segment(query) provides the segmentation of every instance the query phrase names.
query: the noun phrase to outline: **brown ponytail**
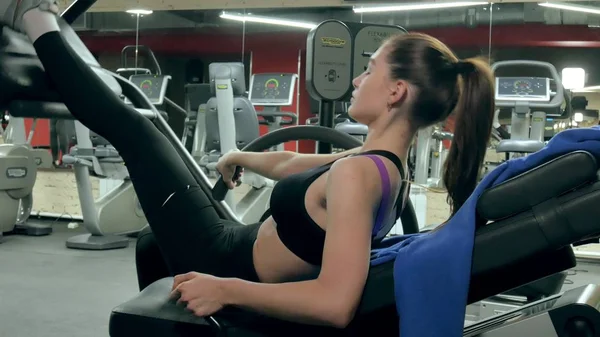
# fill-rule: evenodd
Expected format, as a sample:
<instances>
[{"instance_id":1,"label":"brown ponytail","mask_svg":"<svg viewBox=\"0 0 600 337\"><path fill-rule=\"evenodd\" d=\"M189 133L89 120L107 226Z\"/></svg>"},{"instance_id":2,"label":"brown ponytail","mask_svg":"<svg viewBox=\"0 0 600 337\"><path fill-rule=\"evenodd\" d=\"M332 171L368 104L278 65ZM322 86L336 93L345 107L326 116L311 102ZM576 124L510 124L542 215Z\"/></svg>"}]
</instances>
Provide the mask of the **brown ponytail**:
<instances>
[{"instance_id":1,"label":"brown ponytail","mask_svg":"<svg viewBox=\"0 0 600 337\"><path fill-rule=\"evenodd\" d=\"M479 58L471 58L459 62L461 66L461 91L458 103L454 111L455 119L454 137L445 164L445 170L443 178L448 194L448 202L451 207L451 215L455 214L470 196L476 187L480 169L484 159L491 133L494 114L494 76L486 60Z\"/></svg>"},{"instance_id":2,"label":"brown ponytail","mask_svg":"<svg viewBox=\"0 0 600 337\"><path fill-rule=\"evenodd\" d=\"M416 89L418 93L413 100L410 120L416 130L445 120L452 112L455 116L455 127L453 141L445 165L443 180L448 193L448 202L454 215L469 197L475 188L480 168L484 158L491 132L494 113L494 77L488 62L482 58L472 58L461 61L445 44L431 36L419 32L395 36L386 42L386 46L389 50L388 59L391 78L408 80Z\"/></svg>"}]
</instances>

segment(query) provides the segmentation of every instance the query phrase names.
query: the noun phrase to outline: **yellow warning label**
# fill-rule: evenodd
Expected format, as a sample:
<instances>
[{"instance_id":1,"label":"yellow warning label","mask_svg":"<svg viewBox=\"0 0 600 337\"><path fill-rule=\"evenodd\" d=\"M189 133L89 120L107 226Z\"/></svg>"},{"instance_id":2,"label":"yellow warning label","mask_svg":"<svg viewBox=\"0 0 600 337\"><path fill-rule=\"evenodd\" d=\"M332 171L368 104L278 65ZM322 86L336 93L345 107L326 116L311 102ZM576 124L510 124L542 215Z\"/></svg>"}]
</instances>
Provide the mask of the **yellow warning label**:
<instances>
[{"instance_id":1,"label":"yellow warning label","mask_svg":"<svg viewBox=\"0 0 600 337\"><path fill-rule=\"evenodd\" d=\"M342 38L330 37L322 37L321 40L323 45L328 46L337 46L335 47L343 46L346 44L346 40L340 39Z\"/></svg>"},{"instance_id":2,"label":"yellow warning label","mask_svg":"<svg viewBox=\"0 0 600 337\"><path fill-rule=\"evenodd\" d=\"M221 85L217 85L217 89L222 90L224 90L228 89L228 85L226 84L219 84Z\"/></svg>"},{"instance_id":3,"label":"yellow warning label","mask_svg":"<svg viewBox=\"0 0 600 337\"><path fill-rule=\"evenodd\" d=\"M536 117L532 119L534 122L542 122L543 120L543 118L537 117Z\"/></svg>"}]
</instances>

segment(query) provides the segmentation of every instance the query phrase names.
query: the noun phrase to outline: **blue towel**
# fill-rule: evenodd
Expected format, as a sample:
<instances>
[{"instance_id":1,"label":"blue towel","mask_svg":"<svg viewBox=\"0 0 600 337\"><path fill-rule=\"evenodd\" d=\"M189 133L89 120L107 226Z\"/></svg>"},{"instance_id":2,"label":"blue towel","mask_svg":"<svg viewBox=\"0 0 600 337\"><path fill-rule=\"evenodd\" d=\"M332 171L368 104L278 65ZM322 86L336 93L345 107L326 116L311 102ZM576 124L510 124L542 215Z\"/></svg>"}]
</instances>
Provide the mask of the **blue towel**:
<instances>
[{"instance_id":1,"label":"blue towel","mask_svg":"<svg viewBox=\"0 0 600 337\"><path fill-rule=\"evenodd\" d=\"M396 306L400 321L400 337L462 337L470 278L475 229L476 209L477 200L485 190L564 154L579 150L588 151L600 161L600 127L566 130L556 135L542 150L524 157L508 161L499 166L482 180L472 195L455 215L440 230L427 234L406 235L395 239L400 241L391 247L374 252L374 258L371 263L375 265L394 260L394 275Z\"/></svg>"}]
</instances>

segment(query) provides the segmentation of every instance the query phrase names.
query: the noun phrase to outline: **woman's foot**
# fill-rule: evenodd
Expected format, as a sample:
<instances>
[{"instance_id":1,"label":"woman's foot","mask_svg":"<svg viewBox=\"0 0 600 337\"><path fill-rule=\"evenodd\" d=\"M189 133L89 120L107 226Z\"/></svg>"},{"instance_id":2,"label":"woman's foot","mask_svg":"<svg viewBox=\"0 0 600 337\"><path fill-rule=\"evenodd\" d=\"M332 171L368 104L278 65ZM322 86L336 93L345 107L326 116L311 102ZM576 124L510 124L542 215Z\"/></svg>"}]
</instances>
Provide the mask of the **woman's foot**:
<instances>
[{"instance_id":1,"label":"woman's foot","mask_svg":"<svg viewBox=\"0 0 600 337\"><path fill-rule=\"evenodd\" d=\"M41 11L48 12L58 15L59 11L57 0L0 0L0 22L6 25L16 31L23 32L23 15L30 10L37 8Z\"/></svg>"}]
</instances>

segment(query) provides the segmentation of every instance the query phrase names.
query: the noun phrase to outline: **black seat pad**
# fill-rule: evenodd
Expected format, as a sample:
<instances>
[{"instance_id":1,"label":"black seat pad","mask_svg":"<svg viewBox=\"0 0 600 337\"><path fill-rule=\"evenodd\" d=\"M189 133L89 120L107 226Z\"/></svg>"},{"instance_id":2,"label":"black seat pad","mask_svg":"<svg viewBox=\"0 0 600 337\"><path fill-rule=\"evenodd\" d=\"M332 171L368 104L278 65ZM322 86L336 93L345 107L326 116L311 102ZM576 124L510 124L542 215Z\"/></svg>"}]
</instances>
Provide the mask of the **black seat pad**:
<instances>
[{"instance_id":1,"label":"black seat pad","mask_svg":"<svg viewBox=\"0 0 600 337\"><path fill-rule=\"evenodd\" d=\"M576 263L570 244L588 236L600 233L600 225L597 220L600 215L600 184L597 180L597 165L594 157L586 152L578 151L560 157L488 190L492 199L500 197L491 192L512 194L515 188L522 190L518 185L526 183L530 186L556 180L554 174L568 169L571 175L560 175L561 183L540 192L541 198L525 198L524 204L531 205L523 211L522 205L505 198L505 202L512 203L511 210L520 212L510 216L505 214L503 219L478 228L475 239L468 303L472 303L573 267ZM205 319L195 317L184 309L176 306L168 298L173 279L166 278L153 284L129 301L114 309L111 317L110 328L112 337L126 337L128 332L142 334L159 330L166 336L186 336L193 331L197 337L213 333L213 324ZM386 321L386 330L398 325L394 319L395 307L393 261L370 268L369 275L355 324L361 326L359 322L370 319L378 320L385 316L392 319ZM245 330L243 337L266 326L275 332L274 323L264 324L256 323L264 318L248 313L236 316L225 311L216 315L219 322L227 327L232 326L241 329L246 325L254 326ZM300 325L287 324L283 331L291 332L300 331ZM553 208L539 207L551 203ZM504 207L501 202L496 207Z\"/></svg>"}]
</instances>

